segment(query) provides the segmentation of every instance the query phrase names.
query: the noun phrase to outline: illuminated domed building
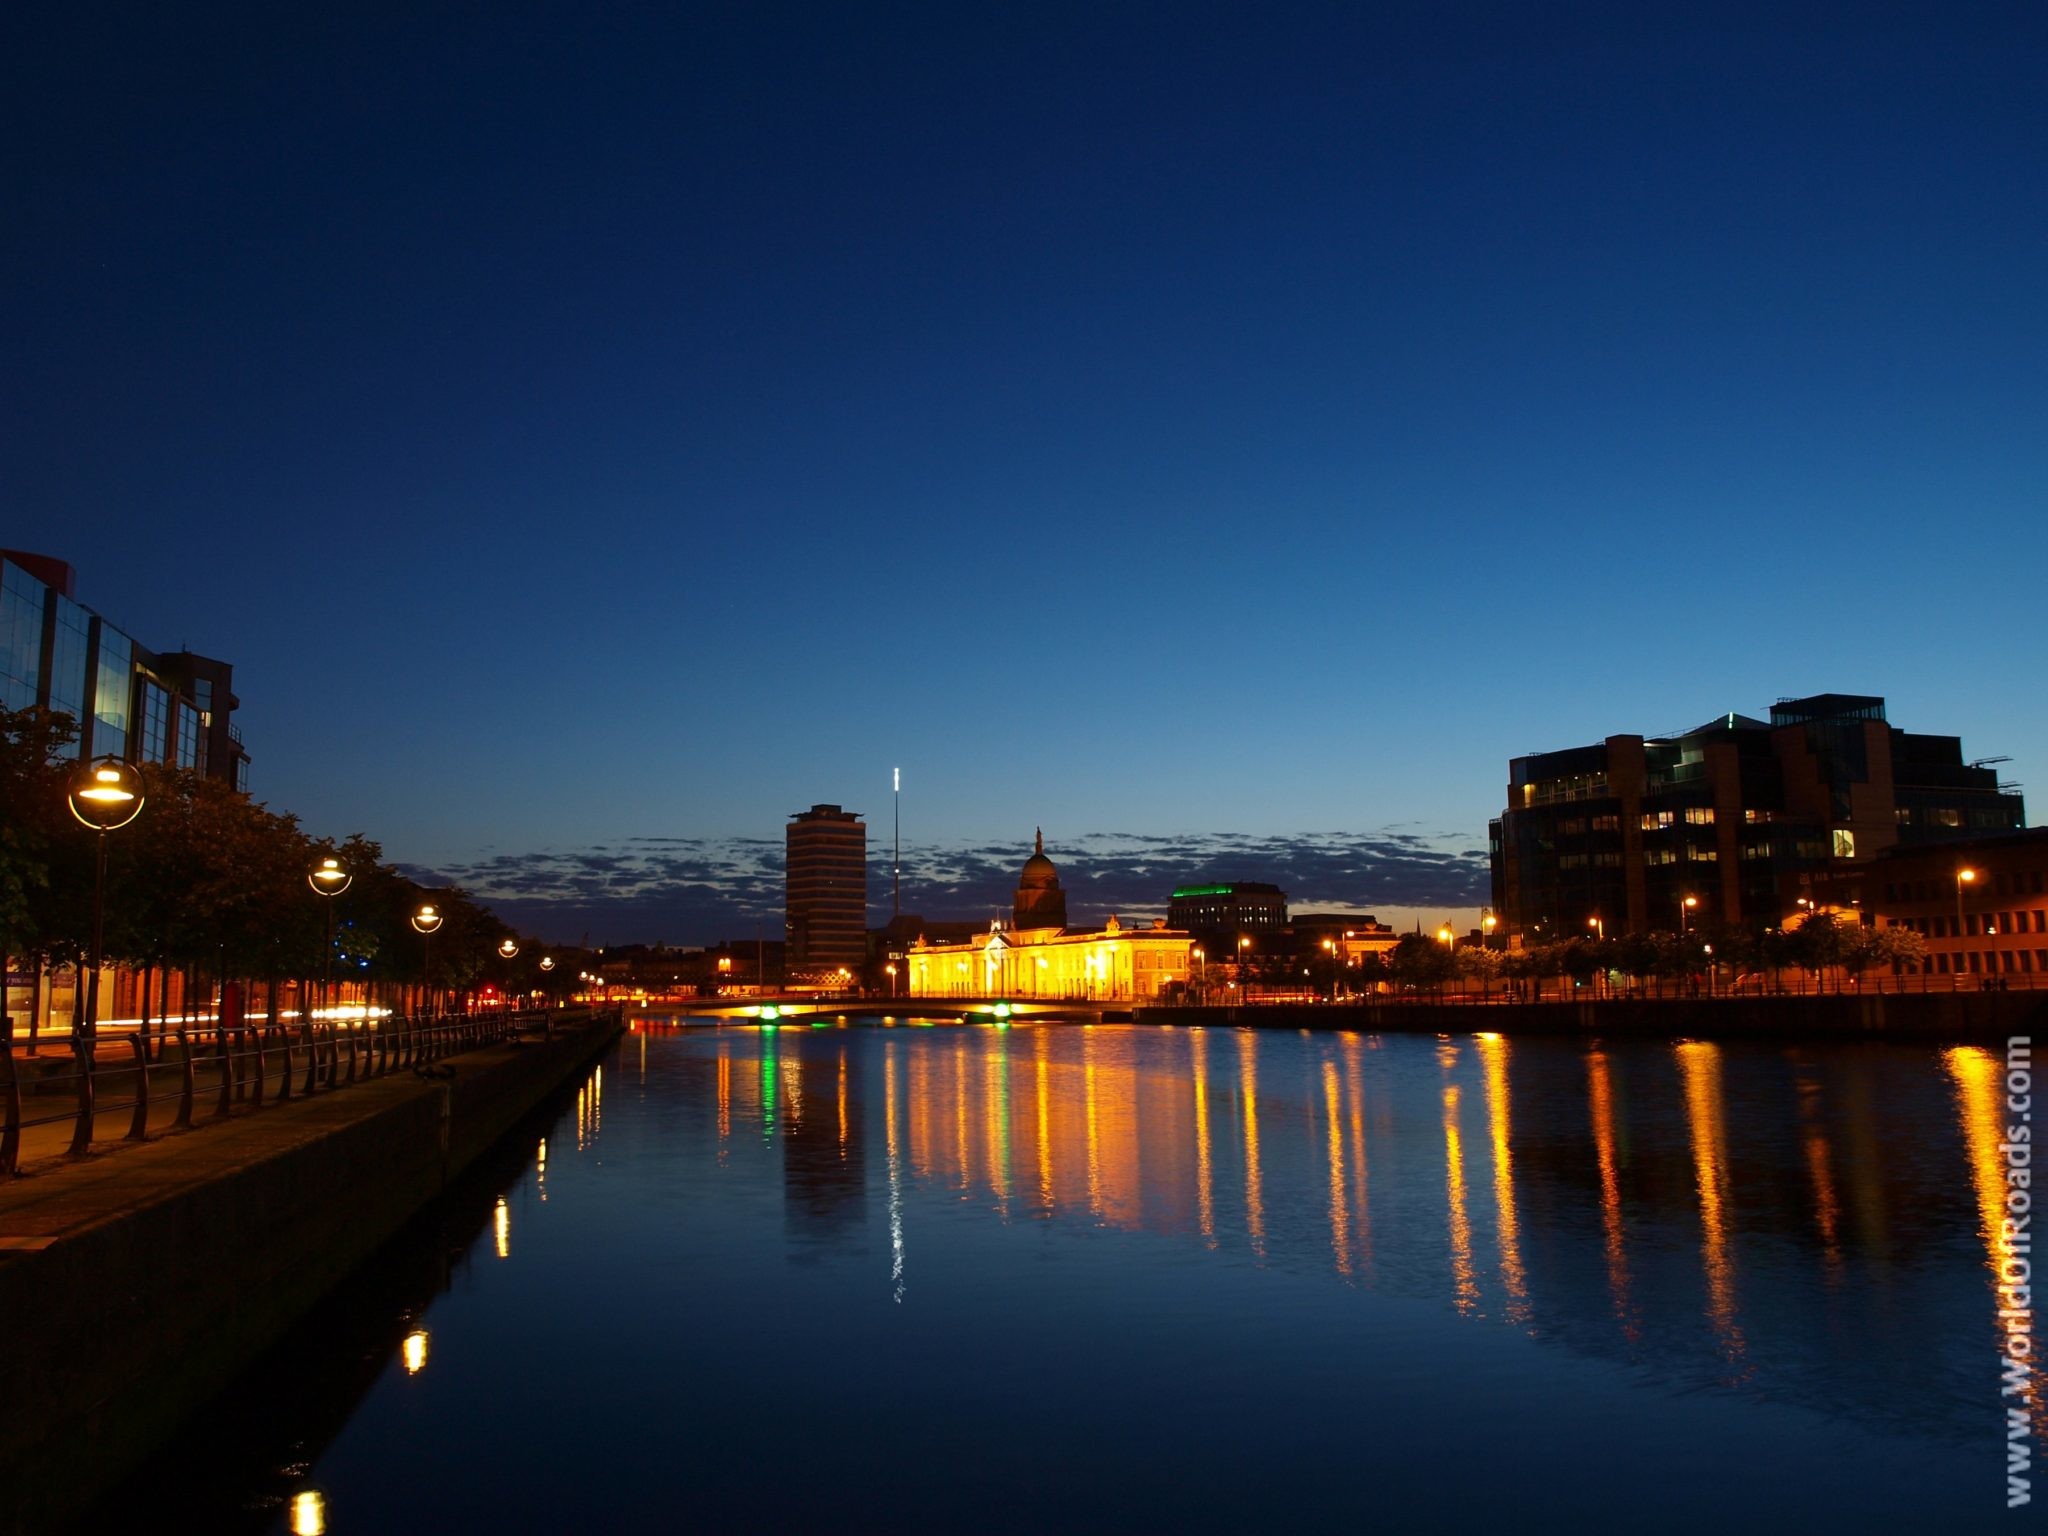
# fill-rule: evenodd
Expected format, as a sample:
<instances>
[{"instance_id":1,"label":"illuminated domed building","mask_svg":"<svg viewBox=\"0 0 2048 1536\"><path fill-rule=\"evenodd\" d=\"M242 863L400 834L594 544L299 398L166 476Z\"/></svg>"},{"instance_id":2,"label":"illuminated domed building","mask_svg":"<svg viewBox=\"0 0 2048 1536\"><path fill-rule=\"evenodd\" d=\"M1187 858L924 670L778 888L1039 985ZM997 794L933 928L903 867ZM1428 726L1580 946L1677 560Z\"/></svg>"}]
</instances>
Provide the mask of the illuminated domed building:
<instances>
[{"instance_id":1,"label":"illuminated domed building","mask_svg":"<svg viewBox=\"0 0 2048 1536\"><path fill-rule=\"evenodd\" d=\"M1056 866L1045 854L1041 828L1035 834L1035 851L1024 865L1015 896L1012 928L1018 932L1043 930L1064 931L1067 923L1065 895L1059 884Z\"/></svg>"},{"instance_id":2,"label":"illuminated domed building","mask_svg":"<svg viewBox=\"0 0 2048 1536\"><path fill-rule=\"evenodd\" d=\"M912 997L982 997L1030 1000L1155 1001L1168 985L1189 980L1193 939L1187 932L1166 929L1163 919L1149 929L1126 930L1112 914L1102 931L1068 933L1065 896L1054 863L1046 856L1041 832L1019 878L1010 923L995 919L988 932L961 943L928 944L921 938L908 952L909 992Z\"/></svg>"}]
</instances>

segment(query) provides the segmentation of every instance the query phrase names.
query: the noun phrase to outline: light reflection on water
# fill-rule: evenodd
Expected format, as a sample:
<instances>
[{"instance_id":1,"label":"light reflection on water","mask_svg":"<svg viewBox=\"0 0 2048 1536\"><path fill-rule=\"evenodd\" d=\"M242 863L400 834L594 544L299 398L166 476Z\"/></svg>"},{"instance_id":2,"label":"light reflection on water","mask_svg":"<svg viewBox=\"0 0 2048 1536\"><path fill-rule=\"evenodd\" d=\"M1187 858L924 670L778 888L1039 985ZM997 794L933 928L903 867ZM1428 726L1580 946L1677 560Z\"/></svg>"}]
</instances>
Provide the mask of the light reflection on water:
<instances>
[{"instance_id":1,"label":"light reflection on water","mask_svg":"<svg viewBox=\"0 0 2048 1536\"><path fill-rule=\"evenodd\" d=\"M646 1024L582 1084L563 1118L475 1241L497 1257L432 1305L424 1326L312 1468L334 1531L427 1526L445 1487L447 1519L541 1531L573 1509L589 1529L688 1514L707 1529L759 1524L758 1480L779 1478L776 1437L806 1429L802 1475L776 1482L776 1524L1004 1529L1205 1528L1352 1518L1476 1528L1500 1517L1470 1476L1475 1456L1520 1500L1613 1523L1654 1506L1660 1528L1714 1528L1743 1513L1891 1525L1919 1511L1956 1530L2003 1513L2002 1421L1989 1244L2002 1210L1997 1058L1982 1050L1388 1036L1116 1027L769 1029ZM453 1454L429 1494L400 1492L426 1431L521 1449L479 1473Z\"/></svg>"}]
</instances>

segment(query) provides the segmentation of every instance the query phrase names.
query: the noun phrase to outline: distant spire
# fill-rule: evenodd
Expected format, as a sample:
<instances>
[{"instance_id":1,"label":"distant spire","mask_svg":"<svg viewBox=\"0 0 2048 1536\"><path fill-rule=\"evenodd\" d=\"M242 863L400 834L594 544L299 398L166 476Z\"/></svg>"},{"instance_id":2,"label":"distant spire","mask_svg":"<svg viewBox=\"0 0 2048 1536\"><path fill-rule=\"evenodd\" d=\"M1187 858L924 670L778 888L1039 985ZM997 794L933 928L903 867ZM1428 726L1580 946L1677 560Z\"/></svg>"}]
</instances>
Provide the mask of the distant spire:
<instances>
[{"instance_id":1,"label":"distant spire","mask_svg":"<svg viewBox=\"0 0 2048 1536\"><path fill-rule=\"evenodd\" d=\"M1043 846L1042 829L1035 829L1036 834L1035 843L1035 853L1039 855L1043 855Z\"/></svg>"}]
</instances>

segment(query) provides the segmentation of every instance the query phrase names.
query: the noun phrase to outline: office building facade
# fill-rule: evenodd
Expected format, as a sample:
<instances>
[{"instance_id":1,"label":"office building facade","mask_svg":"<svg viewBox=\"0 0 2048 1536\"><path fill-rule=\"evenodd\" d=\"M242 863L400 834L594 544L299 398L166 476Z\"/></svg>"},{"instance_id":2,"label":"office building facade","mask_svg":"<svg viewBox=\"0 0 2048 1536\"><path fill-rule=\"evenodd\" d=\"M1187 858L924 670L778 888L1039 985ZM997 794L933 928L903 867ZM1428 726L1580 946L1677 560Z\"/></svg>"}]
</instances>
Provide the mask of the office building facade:
<instances>
[{"instance_id":1,"label":"office building facade","mask_svg":"<svg viewBox=\"0 0 2048 1536\"><path fill-rule=\"evenodd\" d=\"M1990 837L1896 846L1870 860L1836 871L1815 887L1815 909L1880 928L1905 928L1920 935L1926 951L1923 962L1900 967L1906 973L1948 978L1963 988L1993 978L2023 977L2026 985L2044 985L2048 976L2048 828L2033 828Z\"/></svg>"},{"instance_id":2,"label":"office building facade","mask_svg":"<svg viewBox=\"0 0 2048 1536\"><path fill-rule=\"evenodd\" d=\"M1614 735L1597 744L1511 760L1507 809L1491 826L1493 902L1509 933L1525 943L1567 938L1595 928L1606 933L1668 931L1702 923L1776 925L1832 870L1895 847L1952 841L2020 828L2024 802L1985 764L1965 761L1959 738L1909 733L1890 725L1880 697L1829 694L1779 702L1766 721L1731 713L1673 738Z\"/></svg>"},{"instance_id":3,"label":"office building facade","mask_svg":"<svg viewBox=\"0 0 2048 1536\"><path fill-rule=\"evenodd\" d=\"M859 815L832 804L820 804L791 816L786 831L786 965L788 982L798 984L819 980L843 967L858 976L866 958L866 828Z\"/></svg>"},{"instance_id":4,"label":"office building facade","mask_svg":"<svg viewBox=\"0 0 2048 1536\"><path fill-rule=\"evenodd\" d=\"M23 552L0 551L0 707L17 710L39 708L71 717L79 727L72 753L79 758L117 757L127 761L188 769L246 791L249 758L232 715L238 707L230 664L185 650L154 653L75 598L75 571L62 561Z\"/></svg>"},{"instance_id":5,"label":"office building facade","mask_svg":"<svg viewBox=\"0 0 2048 1536\"><path fill-rule=\"evenodd\" d=\"M1238 938L1279 934L1289 923L1286 893L1276 885L1251 880L1184 886L1172 890L1166 920L1171 929L1189 931L1219 954Z\"/></svg>"}]
</instances>

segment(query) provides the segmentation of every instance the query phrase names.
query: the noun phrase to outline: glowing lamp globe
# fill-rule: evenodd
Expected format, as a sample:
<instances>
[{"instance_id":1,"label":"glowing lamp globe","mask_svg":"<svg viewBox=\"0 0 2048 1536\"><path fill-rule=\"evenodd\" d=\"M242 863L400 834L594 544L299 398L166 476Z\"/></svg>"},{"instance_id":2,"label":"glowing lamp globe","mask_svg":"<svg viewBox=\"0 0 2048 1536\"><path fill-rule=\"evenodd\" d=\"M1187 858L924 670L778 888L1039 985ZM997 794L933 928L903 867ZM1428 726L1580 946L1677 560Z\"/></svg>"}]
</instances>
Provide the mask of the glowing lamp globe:
<instances>
[{"instance_id":1,"label":"glowing lamp globe","mask_svg":"<svg viewBox=\"0 0 2048 1536\"><path fill-rule=\"evenodd\" d=\"M139 814L144 804L143 784L138 770L126 762L109 757L82 764L71 777L67 798L70 811L81 824L100 832L115 830L128 824Z\"/></svg>"},{"instance_id":2,"label":"glowing lamp globe","mask_svg":"<svg viewBox=\"0 0 2048 1536\"><path fill-rule=\"evenodd\" d=\"M325 896L337 896L345 891L351 883L353 876L334 858L325 858L308 876L309 886L318 894Z\"/></svg>"}]
</instances>

